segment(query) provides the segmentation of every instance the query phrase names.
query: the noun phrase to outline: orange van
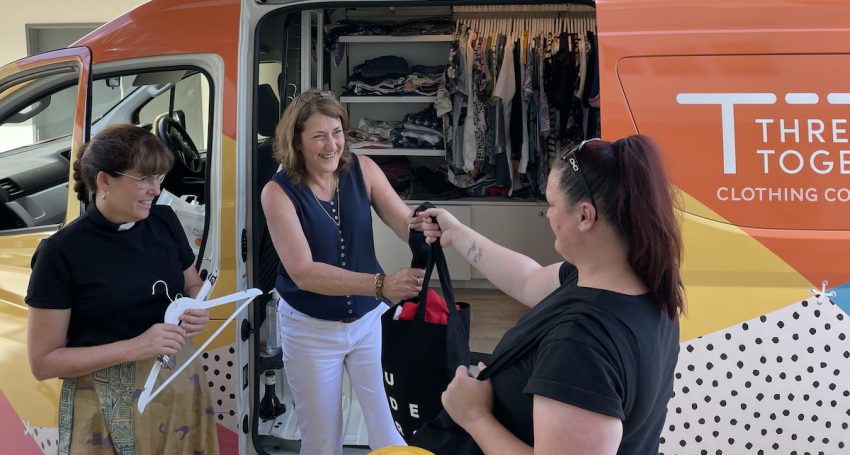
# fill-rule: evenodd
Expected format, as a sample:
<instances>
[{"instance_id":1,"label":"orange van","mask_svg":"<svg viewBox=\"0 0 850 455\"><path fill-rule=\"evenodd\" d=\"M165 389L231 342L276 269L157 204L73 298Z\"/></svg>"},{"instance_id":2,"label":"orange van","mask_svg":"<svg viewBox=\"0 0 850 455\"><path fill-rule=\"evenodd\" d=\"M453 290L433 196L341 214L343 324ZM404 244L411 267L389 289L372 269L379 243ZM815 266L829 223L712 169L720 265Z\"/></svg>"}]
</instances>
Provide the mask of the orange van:
<instances>
[{"instance_id":1,"label":"orange van","mask_svg":"<svg viewBox=\"0 0 850 455\"><path fill-rule=\"evenodd\" d=\"M152 0L102 26L70 47L23 59L0 68L0 387L0 435L4 452L20 454L56 453L58 380L37 382L26 369L26 292L30 260L37 243L79 215L81 207L67 187L76 149L95 132L112 123L131 123L151 129L171 147L179 163L164 182L175 208L194 215L184 219L202 277L214 283L212 297L252 288L272 290L277 258L268 240L258 192L276 168L269 154L276 120L293 95L312 86L334 91L356 119L398 120L434 105L439 97L419 84L415 93L365 95L345 92L354 67L384 55L400 56L419 66L446 65L459 31L522 37L568 34L566 45L585 58L579 66L583 96L578 96L584 136L599 131L608 140L640 132L658 140L681 200L688 313L682 320L682 348L661 448L662 453L846 453L850 437L849 339L850 251L850 153L850 28L850 2L825 2L608 0L567 2L349 1ZM299 435L266 311L269 295L262 295L204 351L203 358L215 404L221 453L290 453ZM542 201L515 188L510 195L433 200L489 236L542 262L556 262ZM365 148L356 151L433 170L447 166L446 146ZM287 412L273 420L259 418L264 372L273 371ZM376 249L384 269L410 262L405 247L375 224ZM362 416L349 390L345 390L346 445L366 445ZM390 28L424 19L451 25L443 29L409 29L402 33L364 32L355 25L378 21ZM462 260L449 258L457 287L488 286ZM231 305L216 309L205 339L236 309ZM411 205L418 203L416 192L404 193Z\"/></svg>"}]
</instances>

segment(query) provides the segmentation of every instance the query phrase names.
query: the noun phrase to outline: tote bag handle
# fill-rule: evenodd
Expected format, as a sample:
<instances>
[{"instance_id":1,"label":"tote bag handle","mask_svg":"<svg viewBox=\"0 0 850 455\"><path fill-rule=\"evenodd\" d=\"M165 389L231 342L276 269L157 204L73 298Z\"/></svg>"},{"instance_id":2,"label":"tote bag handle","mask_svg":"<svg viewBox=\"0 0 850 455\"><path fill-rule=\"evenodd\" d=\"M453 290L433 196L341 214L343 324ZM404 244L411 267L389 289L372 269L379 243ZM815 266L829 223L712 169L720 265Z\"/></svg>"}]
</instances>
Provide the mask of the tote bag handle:
<instances>
[{"instance_id":1,"label":"tote bag handle","mask_svg":"<svg viewBox=\"0 0 850 455\"><path fill-rule=\"evenodd\" d=\"M411 229L409 233L409 243L413 256L411 267L426 269L419 297L419 303L415 320L421 322L425 320L427 297L430 279L434 269L436 267L444 297L448 308L448 317L452 318L457 311L455 305L455 300L449 272L443 249L438 241L428 245L422 232ZM414 210L414 216L427 209L435 207L429 202L424 202ZM436 219L431 220L436 224Z\"/></svg>"}]
</instances>

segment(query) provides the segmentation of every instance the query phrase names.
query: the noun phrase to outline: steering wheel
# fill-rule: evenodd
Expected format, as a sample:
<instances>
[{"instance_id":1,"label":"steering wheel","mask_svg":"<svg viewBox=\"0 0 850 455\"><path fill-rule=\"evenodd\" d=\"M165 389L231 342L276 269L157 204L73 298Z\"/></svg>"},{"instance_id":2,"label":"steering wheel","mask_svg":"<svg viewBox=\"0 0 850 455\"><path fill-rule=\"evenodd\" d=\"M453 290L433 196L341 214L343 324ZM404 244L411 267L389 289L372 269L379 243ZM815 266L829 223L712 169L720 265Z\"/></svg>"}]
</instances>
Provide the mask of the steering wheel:
<instances>
[{"instance_id":1,"label":"steering wheel","mask_svg":"<svg viewBox=\"0 0 850 455\"><path fill-rule=\"evenodd\" d=\"M183 164L192 174L199 174L203 169L203 162L197 148L189 135L181 124L168 115L161 115L154 121L154 129L156 136L166 144L176 156L179 162Z\"/></svg>"}]
</instances>

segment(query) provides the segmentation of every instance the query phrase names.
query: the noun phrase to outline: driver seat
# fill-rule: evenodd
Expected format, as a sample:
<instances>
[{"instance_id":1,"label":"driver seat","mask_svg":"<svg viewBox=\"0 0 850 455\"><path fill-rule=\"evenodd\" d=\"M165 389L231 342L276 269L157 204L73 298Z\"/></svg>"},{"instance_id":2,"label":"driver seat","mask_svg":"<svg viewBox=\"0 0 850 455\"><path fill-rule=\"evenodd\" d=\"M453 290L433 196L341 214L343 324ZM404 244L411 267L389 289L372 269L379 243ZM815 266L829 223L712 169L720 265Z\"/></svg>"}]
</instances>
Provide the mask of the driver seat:
<instances>
[{"instance_id":1,"label":"driver seat","mask_svg":"<svg viewBox=\"0 0 850 455\"><path fill-rule=\"evenodd\" d=\"M262 84L258 86L257 99L257 133L266 138L257 146L257 157L255 169L257 173L255 193L258 195L262 188L277 171L278 166L273 157L273 146L275 138L276 127L280 117L280 102L270 84Z\"/></svg>"},{"instance_id":2,"label":"driver seat","mask_svg":"<svg viewBox=\"0 0 850 455\"><path fill-rule=\"evenodd\" d=\"M260 241L257 253L259 257L257 279L253 286L267 292L274 288L279 258L270 237L265 216L260 203L260 195L263 188L276 172L279 166L273 155L273 145L275 141L275 130L280 117L280 103L272 88L269 84L258 85L257 99L257 134L267 137L257 145L254 163L254 189L253 200L257 210L258 233ZM265 294L258 297L257 302L263 310L269 294Z\"/></svg>"}]
</instances>

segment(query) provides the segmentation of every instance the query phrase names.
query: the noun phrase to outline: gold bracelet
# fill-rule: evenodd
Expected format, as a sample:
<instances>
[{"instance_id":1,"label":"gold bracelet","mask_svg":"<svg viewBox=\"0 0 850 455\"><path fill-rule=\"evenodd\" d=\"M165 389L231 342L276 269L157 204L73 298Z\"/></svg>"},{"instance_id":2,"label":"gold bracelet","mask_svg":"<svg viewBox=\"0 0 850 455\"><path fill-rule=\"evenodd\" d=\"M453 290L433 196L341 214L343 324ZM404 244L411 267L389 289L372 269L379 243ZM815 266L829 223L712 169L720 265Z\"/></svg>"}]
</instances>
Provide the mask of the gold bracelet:
<instances>
[{"instance_id":1,"label":"gold bracelet","mask_svg":"<svg viewBox=\"0 0 850 455\"><path fill-rule=\"evenodd\" d=\"M385 276L385 274L381 273L377 273L375 276L374 289L374 293L376 298L384 298L383 291L383 287Z\"/></svg>"}]
</instances>

